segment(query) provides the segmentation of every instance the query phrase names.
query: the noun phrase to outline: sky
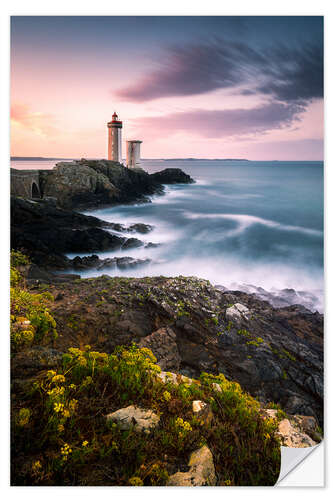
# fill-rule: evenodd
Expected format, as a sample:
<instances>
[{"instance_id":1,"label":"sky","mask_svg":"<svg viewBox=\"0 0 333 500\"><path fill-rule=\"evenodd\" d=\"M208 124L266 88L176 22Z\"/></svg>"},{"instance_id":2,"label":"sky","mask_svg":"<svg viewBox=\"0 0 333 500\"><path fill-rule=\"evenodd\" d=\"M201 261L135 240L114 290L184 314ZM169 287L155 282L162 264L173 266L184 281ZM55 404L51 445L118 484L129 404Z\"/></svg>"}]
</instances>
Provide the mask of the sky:
<instances>
[{"instance_id":1,"label":"sky","mask_svg":"<svg viewBox=\"0 0 333 500\"><path fill-rule=\"evenodd\" d=\"M13 16L11 20L11 155L80 158L107 158L107 124L115 110L123 123L123 147L126 139L142 139L141 152L143 158L246 158L252 160L323 160L323 17L263 17L129 17Z\"/></svg>"}]
</instances>

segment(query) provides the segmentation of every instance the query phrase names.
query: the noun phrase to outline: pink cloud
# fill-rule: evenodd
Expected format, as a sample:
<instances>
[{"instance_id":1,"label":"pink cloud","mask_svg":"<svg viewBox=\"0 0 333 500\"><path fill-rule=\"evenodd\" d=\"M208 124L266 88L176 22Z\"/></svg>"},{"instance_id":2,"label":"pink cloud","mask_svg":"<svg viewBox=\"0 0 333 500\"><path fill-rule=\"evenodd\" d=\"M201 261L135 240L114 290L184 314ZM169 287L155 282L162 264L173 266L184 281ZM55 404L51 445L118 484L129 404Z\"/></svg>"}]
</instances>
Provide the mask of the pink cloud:
<instances>
[{"instance_id":1,"label":"pink cloud","mask_svg":"<svg viewBox=\"0 0 333 500\"><path fill-rule=\"evenodd\" d=\"M37 112L31 111L29 107L25 104L19 103L13 103L11 109L11 122L30 131L37 135L44 137L51 137L59 134L59 129L54 126L55 119L55 115L42 112Z\"/></svg>"}]
</instances>

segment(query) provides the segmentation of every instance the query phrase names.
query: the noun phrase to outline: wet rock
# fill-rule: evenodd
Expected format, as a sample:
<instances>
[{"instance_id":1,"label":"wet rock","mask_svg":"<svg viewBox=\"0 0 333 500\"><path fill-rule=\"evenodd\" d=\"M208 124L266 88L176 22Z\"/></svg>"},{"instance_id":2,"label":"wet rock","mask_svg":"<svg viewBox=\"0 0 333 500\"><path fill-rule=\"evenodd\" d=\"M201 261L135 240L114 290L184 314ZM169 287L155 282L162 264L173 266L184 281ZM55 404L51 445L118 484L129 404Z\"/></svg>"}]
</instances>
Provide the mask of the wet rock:
<instances>
[{"instance_id":1,"label":"wet rock","mask_svg":"<svg viewBox=\"0 0 333 500\"><path fill-rule=\"evenodd\" d=\"M142 234L145 234L149 232L153 229L153 226L147 224L139 223L135 223L137 224L133 224L128 227L127 230L128 231L138 232Z\"/></svg>"},{"instance_id":2,"label":"wet rock","mask_svg":"<svg viewBox=\"0 0 333 500\"><path fill-rule=\"evenodd\" d=\"M156 357L158 363L162 370L172 370L179 371L181 359L180 357L176 341L177 338L175 332L169 327L163 327L144 338L140 340L139 347L146 347L150 349Z\"/></svg>"},{"instance_id":3,"label":"wet rock","mask_svg":"<svg viewBox=\"0 0 333 500\"><path fill-rule=\"evenodd\" d=\"M170 477L167 486L215 486L217 481L215 471L212 453L206 445L191 454L188 464L189 468L189 472L178 472Z\"/></svg>"},{"instance_id":4,"label":"wet rock","mask_svg":"<svg viewBox=\"0 0 333 500\"><path fill-rule=\"evenodd\" d=\"M33 203L23 199L11 198L11 244L13 249L20 249L30 256L34 264L41 268L65 269L71 267L71 261L62 254L67 253L78 253L85 252L90 253L98 251L120 249L127 242L127 246L144 245L136 239L127 239L102 229L109 224L99 219L70 211L61 209L41 203Z\"/></svg>"},{"instance_id":5,"label":"wet rock","mask_svg":"<svg viewBox=\"0 0 333 500\"><path fill-rule=\"evenodd\" d=\"M180 169L176 168L168 168L159 172L149 175L155 181L162 184L188 183L187 184L196 182L187 174Z\"/></svg>"},{"instance_id":6,"label":"wet rock","mask_svg":"<svg viewBox=\"0 0 333 500\"><path fill-rule=\"evenodd\" d=\"M138 259L130 257L113 257L115 258L99 259L97 265L94 265L98 270L115 268L116 267L123 269L132 268L149 264L152 261L149 259Z\"/></svg>"},{"instance_id":7,"label":"wet rock","mask_svg":"<svg viewBox=\"0 0 333 500\"><path fill-rule=\"evenodd\" d=\"M143 246L143 242L139 240L136 238L129 238L123 243L121 248L124 250L125 249L137 248L141 246Z\"/></svg>"},{"instance_id":8,"label":"wet rock","mask_svg":"<svg viewBox=\"0 0 333 500\"><path fill-rule=\"evenodd\" d=\"M158 426L160 417L151 410L149 409L142 409L138 407L132 405L125 408L120 409L114 412L107 415L105 419L109 422L113 422L117 424L121 430L129 430L133 427L136 432L143 432L149 434L151 430Z\"/></svg>"}]
</instances>

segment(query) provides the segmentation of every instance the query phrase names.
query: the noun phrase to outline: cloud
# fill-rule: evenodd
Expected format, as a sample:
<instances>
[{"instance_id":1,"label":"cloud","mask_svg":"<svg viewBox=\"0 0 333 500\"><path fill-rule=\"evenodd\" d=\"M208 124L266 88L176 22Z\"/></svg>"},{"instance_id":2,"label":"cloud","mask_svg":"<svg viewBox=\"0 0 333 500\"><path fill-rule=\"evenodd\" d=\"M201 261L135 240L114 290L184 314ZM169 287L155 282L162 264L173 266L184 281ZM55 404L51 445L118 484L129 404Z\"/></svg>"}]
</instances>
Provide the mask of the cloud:
<instances>
[{"instance_id":1,"label":"cloud","mask_svg":"<svg viewBox=\"0 0 333 500\"><path fill-rule=\"evenodd\" d=\"M208 138L222 138L236 136L253 136L264 133L271 130L281 129L290 126L296 121L300 120L300 116L305 110L303 104L293 103L270 102L250 109L210 110L199 109L183 112L179 112L170 114L160 117L144 117L134 120L134 125L140 133L144 135L148 133L152 137L157 137L163 134L171 135L180 132L186 132Z\"/></svg>"},{"instance_id":2,"label":"cloud","mask_svg":"<svg viewBox=\"0 0 333 500\"><path fill-rule=\"evenodd\" d=\"M27 105L19 103L13 103L11 107L11 121L15 124L28 130L35 134L45 138L57 135L59 134L59 130L53 124L55 119L54 115L41 112L32 112Z\"/></svg>"},{"instance_id":3,"label":"cloud","mask_svg":"<svg viewBox=\"0 0 333 500\"><path fill-rule=\"evenodd\" d=\"M128 101L142 102L164 97L196 95L220 89L228 89L243 86L242 94L260 93L267 94L278 100L287 101L306 101L323 96L323 50L322 45L305 45L300 48L293 48L283 45L262 48L252 47L246 43L216 39L211 42L170 48L166 51L162 62L149 74L134 84L117 92L118 97Z\"/></svg>"}]
</instances>

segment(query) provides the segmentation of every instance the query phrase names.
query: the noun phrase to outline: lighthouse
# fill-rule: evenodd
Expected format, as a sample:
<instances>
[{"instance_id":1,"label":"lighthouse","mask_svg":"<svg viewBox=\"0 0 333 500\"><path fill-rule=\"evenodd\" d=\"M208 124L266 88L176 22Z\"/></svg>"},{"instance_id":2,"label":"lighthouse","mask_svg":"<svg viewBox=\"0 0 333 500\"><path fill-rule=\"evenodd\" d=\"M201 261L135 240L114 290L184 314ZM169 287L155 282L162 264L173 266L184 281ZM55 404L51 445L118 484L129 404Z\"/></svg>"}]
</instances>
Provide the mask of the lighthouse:
<instances>
[{"instance_id":1,"label":"lighthouse","mask_svg":"<svg viewBox=\"0 0 333 500\"><path fill-rule=\"evenodd\" d=\"M127 140L126 143L127 148L126 149L126 164L128 168L141 168L140 150L140 146L142 142L141 140Z\"/></svg>"},{"instance_id":2,"label":"lighthouse","mask_svg":"<svg viewBox=\"0 0 333 500\"><path fill-rule=\"evenodd\" d=\"M122 162L122 143L121 139L122 127L122 121L119 120L116 111L112 116L112 121L107 123L108 131L108 160L110 160L118 162Z\"/></svg>"}]
</instances>

